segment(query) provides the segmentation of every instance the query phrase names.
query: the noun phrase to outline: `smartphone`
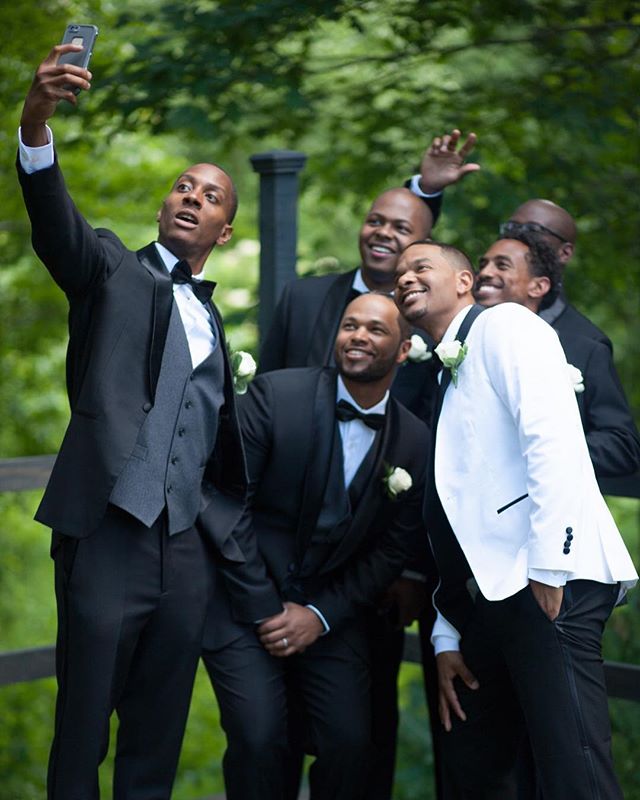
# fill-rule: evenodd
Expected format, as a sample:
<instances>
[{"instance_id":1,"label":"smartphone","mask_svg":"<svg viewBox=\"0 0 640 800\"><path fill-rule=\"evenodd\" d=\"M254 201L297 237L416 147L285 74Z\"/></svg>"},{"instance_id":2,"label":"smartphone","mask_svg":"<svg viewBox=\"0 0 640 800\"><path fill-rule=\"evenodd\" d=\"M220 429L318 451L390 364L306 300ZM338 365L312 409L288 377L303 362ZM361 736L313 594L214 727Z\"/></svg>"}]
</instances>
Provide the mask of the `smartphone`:
<instances>
[{"instance_id":1,"label":"smartphone","mask_svg":"<svg viewBox=\"0 0 640 800\"><path fill-rule=\"evenodd\" d=\"M70 63L85 69L87 68L91 57L95 41L98 34L98 28L93 25L89 25L69 24L66 29L61 43L82 45L84 49L80 51L63 54L58 60L58 64ZM77 87L68 86L67 88L74 92L77 96L81 90Z\"/></svg>"}]
</instances>

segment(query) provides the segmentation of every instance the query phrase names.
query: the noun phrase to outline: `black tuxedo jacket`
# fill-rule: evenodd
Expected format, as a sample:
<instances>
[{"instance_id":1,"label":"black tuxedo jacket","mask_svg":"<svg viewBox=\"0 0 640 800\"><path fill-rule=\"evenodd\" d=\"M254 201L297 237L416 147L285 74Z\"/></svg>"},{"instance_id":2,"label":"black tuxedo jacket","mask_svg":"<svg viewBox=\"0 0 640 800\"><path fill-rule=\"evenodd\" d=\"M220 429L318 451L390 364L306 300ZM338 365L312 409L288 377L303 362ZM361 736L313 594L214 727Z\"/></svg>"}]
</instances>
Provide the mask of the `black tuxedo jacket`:
<instances>
[{"instance_id":1,"label":"black tuxedo jacket","mask_svg":"<svg viewBox=\"0 0 640 800\"><path fill-rule=\"evenodd\" d=\"M420 515L428 439L427 427L391 397L380 442L370 473L344 536L330 548L310 546L327 485L335 425L336 371L330 368L303 368L272 372L257 377L241 401L241 418L250 479L250 503L240 525L255 529L259 550L275 583L286 597L286 586L300 585L305 602L317 606L333 629L342 627L361 606L371 605L398 575L407 559L427 546ZM386 465L405 468L412 478L413 487L393 501L387 496L383 481ZM309 552L317 554L315 563L309 564Z\"/></svg>"},{"instance_id":2,"label":"black tuxedo jacket","mask_svg":"<svg viewBox=\"0 0 640 800\"><path fill-rule=\"evenodd\" d=\"M612 354L613 348L610 338L584 315L569 303L562 291L549 307L541 309L540 316L555 328L560 336L578 335L595 340L606 346Z\"/></svg>"},{"instance_id":3,"label":"black tuxedo jacket","mask_svg":"<svg viewBox=\"0 0 640 800\"><path fill-rule=\"evenodd\" d=\"M261 347L259 362L259 373L286 368L312 366L316 367L329 366L333 363L333 347L340 320L346 306L354 296L352 292L353 280L357 270L345 273L305 278L292 281L285 287L275 311L273 320ZM426 423L430 424L432 403L437 386L433 370L429 361L420 363L407 363L398 369L391 391L393 396ZM422 331L413 331L424 338L431 347L431 343Z\"/></svg>"},{"instance_id":4,"label":"black tuxedo jacket","mask_svg":"<svg viewBox=\"0 0 640 800\"><path fill-rule=\"evenodd\" d=\"M568 362L581 370L584 381L584 391L576 396L594 470L598 477L609 477L633 474L640 469L640 438L614 365L610 349L603 343L594 338L585 336L576 331L561 328L557 331Z\"/></svg>"},{"instance_id":5,"label":"black tuxedo jacket","mask_svg":"<svg viewBox=\"0 0 640 800\"><path fill-rule=\"evenodd\" d=\"M127 249L113 232L102 229L94 230L82 217L67 192L58 164L27 176L18 163L18 173L32 227L33 248L69 300L69 345L67 355L67 388L72 416L36 518L60 533L78 538L90 535L104 515L113 486L133 449L142 423L153 404L173 300L172 280L153 244L136 253ZM221 557L222 569L232 572L233 580L248 581L254 590L252 596L237 592L236 614L251 620L279 611L280 606L255 551L255 542L232 535L233 527L240 514L247 486L245 464L236 412L232 378L220 316L212 304L211 310L217 320L225 362L225 403L220 415L217 442L205 469L202 509L198 524Z\"/></svg>"}]
</instances>

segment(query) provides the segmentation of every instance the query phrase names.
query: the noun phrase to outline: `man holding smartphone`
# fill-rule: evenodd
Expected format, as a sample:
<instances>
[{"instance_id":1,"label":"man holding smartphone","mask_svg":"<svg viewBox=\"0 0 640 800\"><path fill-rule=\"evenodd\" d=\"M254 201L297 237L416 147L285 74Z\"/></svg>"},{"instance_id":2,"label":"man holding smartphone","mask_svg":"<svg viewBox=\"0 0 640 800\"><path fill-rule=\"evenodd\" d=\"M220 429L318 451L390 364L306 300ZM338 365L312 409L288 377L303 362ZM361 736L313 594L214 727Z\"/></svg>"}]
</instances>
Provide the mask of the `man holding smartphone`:
<instances>
[{"instance_id":1,"label":"man holding smartphone","mask_svg":"<svg viewBox=\"0 0 640 800\"><path fill-rule=\"evenodd\" d=\"M213 590L227 594L236 620L250 624L280 613L283 607L266 573L250 533L233 532L246 493L246 470L236 414L232 377L221 320L211 300L212 283L201 279L205 262L213 248L230 240L237 201L234 183L224 170L213 164L195 164L179 176L158 212L159 240L133 253L112 231L90 227L68 194L53 148L53 135L46 124L62 99L76 105L76 90L89 90L91 74L80 66L59 63L59 57L82 49L75 44L56 45L37 70L22 112L18 173L31 223L34 249L69 300L69 340L66 378L72 417L36 518L51 528L58 614L56 726L48 773L48 800L93 800L98 797L98 767L107 752L110 713L115 709L120 720L114 774L114 797L131 800L170 798L200 649L206 609Z\"/></svg>"}]
</instances>

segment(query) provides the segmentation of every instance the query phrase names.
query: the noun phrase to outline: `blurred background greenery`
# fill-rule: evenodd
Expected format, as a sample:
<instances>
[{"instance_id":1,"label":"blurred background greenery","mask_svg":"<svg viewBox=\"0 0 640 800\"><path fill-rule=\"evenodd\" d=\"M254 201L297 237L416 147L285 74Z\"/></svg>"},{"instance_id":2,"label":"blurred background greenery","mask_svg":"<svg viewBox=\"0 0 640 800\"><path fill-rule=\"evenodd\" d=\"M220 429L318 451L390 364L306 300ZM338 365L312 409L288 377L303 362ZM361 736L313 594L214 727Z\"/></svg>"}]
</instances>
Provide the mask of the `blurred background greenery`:
<instances>
[{"instance_id":1,"label":"blurred background greenery","mask_svg":"<svg viewBox=\"0 0 640 800\"><path fill-rule=\"evenodd\" d=\"M617 366L637 418L640 413L640 340L637 319L640 306L639 83L640 9L632 0L430 0L371 0L367 2L191 0L182 4L161 0L25 0L0 6L3 45L0 54L0 175L3 189L0 216L0 458L56 452L68 417L63 381L66 338L66 302L32 254L28 226L14 173L15 139L21 104L35 68L70 22L93 22L101 29L92 64L93 90L80 98L78 110L62 108L52 124L62 166L76 202L93 225L113 228L132 249L155 238L155 213L173 178L186 163L216 159L234 175L242 198L233 241L211 258L206 272L218 282L217 295L233 346L255 351L258 263L256 180L247 156L275 147L305 151L309 159L301 177L298 271L350 268L357 263L357 229L372 198L412 174L432 136L456 127L479 134L475 157L483 170L447 192L437 236L463 247L475 261L493 239L500 221L528 197L548 197L566 207L578 221L578 246L565 281L570 299L613 338ZM47 531L31 521L40 493L0 494L0 651L52 643L56 633ZM53 679L0 689L0 800L42 798L55 692ZM199 674L175 794L176 800L190 800L222 790L220 761L223 745L210 686ZM402 726L396 798L429 800L431 759L419 669L408 664L402 669ZM611 703L616 760L629 800L640 798L640 714L630 702ZM611 621L605 644L605 657L640 663L640 611L637 591ZM637 563L640 559L637 500L609 501ZM109 759L102 774L105 793L109 782Z\"/></svg>"}]
</instances>

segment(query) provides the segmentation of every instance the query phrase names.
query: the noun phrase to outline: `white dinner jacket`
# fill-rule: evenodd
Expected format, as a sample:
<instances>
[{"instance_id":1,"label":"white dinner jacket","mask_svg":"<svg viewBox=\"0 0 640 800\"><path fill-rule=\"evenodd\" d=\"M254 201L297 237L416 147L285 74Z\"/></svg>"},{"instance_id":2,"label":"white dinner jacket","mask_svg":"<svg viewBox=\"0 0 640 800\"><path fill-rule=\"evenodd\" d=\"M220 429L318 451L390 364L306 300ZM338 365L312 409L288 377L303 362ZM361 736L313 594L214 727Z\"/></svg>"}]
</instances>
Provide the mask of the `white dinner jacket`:
<instances>
[{"instance_id":1,"label":"white dinner jacket","mask_svg":"<svg viewBox=\"0 0 640 800\"><path fill-rule=\"evenodd\" d=\"M553 328L528 309L510 302L485 310L473 323L467 338L468 352L459 369L457 387L451 382L446 390L436 432L434 473L436 486L444 511L466 557L482 594L489 600L502 600L527 586L530 568L568 572L568 580L583 579L634 586L638 575L596 482L563 349ZM461 320L459 314L442 341L454 339Z\"/></svg>"}]
</instances>

